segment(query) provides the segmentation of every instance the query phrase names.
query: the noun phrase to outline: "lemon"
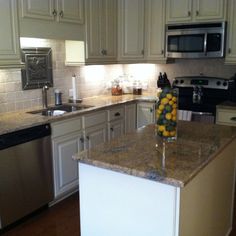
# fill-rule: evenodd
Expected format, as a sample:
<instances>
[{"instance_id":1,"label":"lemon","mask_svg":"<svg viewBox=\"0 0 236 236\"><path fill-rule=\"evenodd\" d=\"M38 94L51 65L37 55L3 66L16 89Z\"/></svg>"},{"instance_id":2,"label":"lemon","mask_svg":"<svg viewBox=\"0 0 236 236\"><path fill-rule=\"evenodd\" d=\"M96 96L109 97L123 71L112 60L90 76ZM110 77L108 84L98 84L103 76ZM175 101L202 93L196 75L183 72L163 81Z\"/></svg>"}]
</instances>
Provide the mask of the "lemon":
<instances>
[{"instance_id":1,"label":"lemon","mask_svg":"<svg viewBox=\"0 0 236 236\"><path fill-rule=\"evenodd\" d=\"M172 106L173 108L177 108L177 104L175 102Z\"/></svg>"},{"instance_id":2,"label":"lemon","mask_svg":"<svg viewBox=\"0 0 236 236\"><path fill-rule=\"evenodd\" d=\"M169 101L169 105L171 105L171 106L175 103L172 101L173 100Z\"/></svg>"},{"instance_id":3,"label":"lemon","mask_svg":"<svg viewBox=\"0 0 236 236\"><path fill-rule=\"evenodd\" d=\"M164 137L166 137L170 136L170 132L168 131L164 131L163 134Z\"/></svg>"},{"instance_id":4,"label":"lemon","mask_svg":"<svg viewBox=\"0 0 236 236\"><path fill-rule=\"evenodd\" d=\"M160 104L158 108L158 109L162 111L164 109L164 105L162 104Z\"/></svg>"},{"instance_id":5,"label":"lemon","mask_svg":"<svg viewBox=\"0 0 236 236\"><path fill-rule=\"evenodd\" d=\"M165 126L164 125L160 125L158 128L158 131L162 132L165 131Z\"/></svg>"},{"instance_id":6,"label":"lemon","mask_svg":"<svg viewBox=\"0 0 236 236\"><path fill-rule=\"evenodd\" d=\"M165 117L168 121L169 120L172 118L172 114L170 113L166 113Z\"/></svg>"},{"instance_id":7,"label":"lemon","mask_svg":"<svg viewBox=\"0 0 236 236\"><path fill-rule=\"evenodd\" d=\"M174 137L176 135L176 131L174 130L170 132L170 136Z\"/></svg>"},{"instance_id":8,"label":"lemon","mask_svg":"<svg viewBox=\"0 0 236 236\"><path fill-rule=\"evenodd\" d=\"M175 122L177 118L174 114L172 117L173 122L174 120Z\"/></svg>"},{"instance_id":9,"label":"lemon","mask_svg":"<svg viewBox=\"0 0 236 236\"><path fill-rule=\"evenodd\" d=\"M173 116L176 116L177 112L177 110L178 109L174 108L171 113Z\"/></svg>"},{"instance_id":10,"label":"lemon","mask_svg":"<svg viewBox=\"0 0 236 236\"><path fill-rule=\"evenodd\" d=\"M172 99L172 101L176 102L177 101L177 97L175 96L173 96Z\"/></svg>"},{"instance_id":11,"label":"lemon","mask_svg":"<svg viewBox=\"0 0 236 236\"><path fill-rule=\"evenodd\" d=\"M169 99L172 99L173 95L172 97L172 94L169 93L165 96Z\"/></svg>"},{"instance_id":12,"label":"lemon","mask_svg":"<svg viewBox=\"0 0 236 236\"><path fill-rule=\"evenodd\" d=\"M162 98L161 100L161 104L163 105L167 105L165 104L169 103L169 99L165 97L166 98Z\"/></svg>"}]
</instances>

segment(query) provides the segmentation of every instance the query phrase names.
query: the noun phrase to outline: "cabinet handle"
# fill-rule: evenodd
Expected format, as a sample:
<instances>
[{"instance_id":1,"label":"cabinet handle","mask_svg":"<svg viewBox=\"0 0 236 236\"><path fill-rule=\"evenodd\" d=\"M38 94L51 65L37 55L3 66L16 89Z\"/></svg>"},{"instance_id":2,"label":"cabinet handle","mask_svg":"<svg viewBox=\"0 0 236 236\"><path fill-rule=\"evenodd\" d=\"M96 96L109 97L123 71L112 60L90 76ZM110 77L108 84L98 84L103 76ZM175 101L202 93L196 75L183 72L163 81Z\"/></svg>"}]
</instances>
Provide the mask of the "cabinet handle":
<instances>
[{"instance_id":1,"label":"cabinet handle","mask_svg":"<svg viewBox=\"0 0 236 236\"><path fill-rule=\"evenodd\" d=\"M110 130L113 132L114 130L111 126Z\"/></svg>"},{"instance_id":2,"label":"cabinet handle","mask_svg":"<svg viewBox=\"0 0 236 236\"><path fill-rule=\"evenodd\" d=\"M120 116L120 113L118 112L116 112L114 116L117 116L115 117Z\"/></svg>"},{"instance_id":3,"label":"cabinet handle","mask_svg":"<svg viewBox=\"0 0 236 236\"><path fill-rule=\"evenodd\" d=\"M63 18L64 14L62 10L61 10L59 14L60 17Z\"/></svg>"},{"instance_id":4,"label":"cabinet handle","mask_svg":"<svg viewBox=\"0 0 236 236\"><path fill-rule=\"evenodd\" d=\"M151 114L153 111L152 107L150 110Z\"/></svg>"},{"instance_id":5,"label":"cabinet handle","mask_svg":"<svg viewBox=\"0 0 236 236\"><path fill-rule=\"evenodd\" d=\"M141 54L144 55L144 50L143 51L142 49Z\"/></svg>"},{"instance_id":6,"label":"cabinet handle","mask_svg":"<svg viewBox=\"0 0 236 236\"><path fill-rule=\"evenodd\" d=\"M107 50L103 49L102 48L101 53L103 56L107 55Z\"/></svg>"},{"instance_id":7,"label":"cabinet handle","mask_svg":"<svg viewBox=\"0 0 236 236\"><path fill-rule=\"evenodd\" d=\"M54 17L57 16L57 11L54 9L52 13Z\"/></svg>"},{"instance_id":8,"label":"cabinet handle","mask_svg":"<svg viewBox=\"0 0 236 236\"><path fill-rule=\"evenodd\" d=\"M228 48L228 54L231 54L231 48Z\"/></svg>"},{"instance_id":9,"label":"cabinet handle","mask_svg":"<svg viewBox=\"0 0 236 236\"><path fill-rule=\"evenodd\" d=\"M191 11L188 11L188 16L191 16Z\"/></svg>"},{"instance_id":10,"label":"cabinet handle","mask_svg":"<svg viewBox=\"0 0 236 236\"><path fill-rule=\"evenodd\" d=\"M199 11L197 9L196 14L196 16L199 16Z\"/></svg>"},{"instance_id":11,"label":"cabinet handle","mask_svg":"<svg viewBox=\"0 0 236 236\"><path fill-rule=\"evenodd\" d=\"M90 139L89 136L86 136L86 139L89 140Z\"/></svg>"},{"instance_id":12,"label":"cabinet handle","mask_svg":"<svg viewBox=\"0 0 236 236\"><path fill-rule=\"evenodd\" d=\"M162 56L164 54L164 50L162 48L161 52Z\"/></svg>"},{"instance_id":13,"label":"cabinet handle","mask_svg":"<svg viewBox=\"0 0 236 236\"><path fill-rule=\"evenodd\" d=\"M80 141L83 145L84 141L84 138L82 137L81 136Z\"/></svg>"},{"instance_id":14,"label":"cabinet handle","mask_svg":"<svg viewBox=\"0 0 236 236\"><path fill-rule=\"evenodd\" d=\"M236 117L231 117L230 120L232 121L236 121Z\"/></svg>"}]
</instances>

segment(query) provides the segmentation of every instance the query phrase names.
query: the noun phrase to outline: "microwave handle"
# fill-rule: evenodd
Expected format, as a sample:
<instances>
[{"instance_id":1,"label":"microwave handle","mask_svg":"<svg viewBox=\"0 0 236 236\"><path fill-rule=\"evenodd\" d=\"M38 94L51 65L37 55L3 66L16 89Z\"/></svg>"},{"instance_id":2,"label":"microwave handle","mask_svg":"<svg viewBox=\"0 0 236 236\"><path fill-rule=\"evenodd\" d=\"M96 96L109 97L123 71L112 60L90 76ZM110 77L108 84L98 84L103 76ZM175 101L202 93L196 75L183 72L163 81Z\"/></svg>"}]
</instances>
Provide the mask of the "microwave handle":
<instances>
[{"instance_id":1,"label":"microwave handle","mask_svg":"<svg viewBox=\"0 0 236 236\"><path fill-rule=\"evenodd\" d=\"M206 57L207 54L207 33L205 33L204 38L204 53Z\"/></svg>"}]
</instances>

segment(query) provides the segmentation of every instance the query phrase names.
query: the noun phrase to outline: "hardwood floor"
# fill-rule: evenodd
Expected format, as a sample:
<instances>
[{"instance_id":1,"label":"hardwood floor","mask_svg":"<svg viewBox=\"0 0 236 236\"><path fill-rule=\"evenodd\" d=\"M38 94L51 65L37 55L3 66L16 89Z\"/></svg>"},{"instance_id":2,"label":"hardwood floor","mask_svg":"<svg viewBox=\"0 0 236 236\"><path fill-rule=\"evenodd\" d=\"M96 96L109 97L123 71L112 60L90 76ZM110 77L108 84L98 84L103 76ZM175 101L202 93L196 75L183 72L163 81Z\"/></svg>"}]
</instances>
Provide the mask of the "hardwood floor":
<instances>
[{"instance_id":1,"label":"hardwood floor","mask_svg":"<svg viewBox=\"0 0 236 236\"><path fill-rule=\"evenodd\" d=\"M49 208L42 211L26 220L18 225L17 225L3 233L0 235L9 236L66 236L70 235L71 236L80 236L79 215L79 199L78 194L74 194L65 200Z\"/></svg>"},{"instance_id":2,"label":"hardwood floor","mask_svg":"<svg viewBox=\"0 0 236 236\"><path fill-rule=\"evenodd\" d=\"M46 209L15 226L5 232L0 234L4 236L32 236L30 235L39 236L80 236L79 215L79 199L78 194L75 194L50 208ZM236 232L235 228L236 224L236 210L234 213L234 229L229 236L236 236Z\"/></svg>"}]
</instances>

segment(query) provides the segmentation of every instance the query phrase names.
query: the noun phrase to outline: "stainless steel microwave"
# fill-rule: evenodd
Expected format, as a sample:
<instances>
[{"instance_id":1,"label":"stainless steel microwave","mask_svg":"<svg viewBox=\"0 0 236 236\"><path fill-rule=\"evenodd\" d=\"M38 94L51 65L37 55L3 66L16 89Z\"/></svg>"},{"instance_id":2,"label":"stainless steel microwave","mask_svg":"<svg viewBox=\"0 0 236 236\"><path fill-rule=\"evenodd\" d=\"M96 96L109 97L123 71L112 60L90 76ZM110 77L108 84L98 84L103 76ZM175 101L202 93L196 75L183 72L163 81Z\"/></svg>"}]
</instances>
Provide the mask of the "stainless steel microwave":
<instances>
[{"instance_id":1,"label":"stainless steel microwave","mask_svg":"<svg viewBox=\"0 0 236 236\"><path fill-rule=\"evenodd\" d=\"M196 24L168 25L166 27L166 57L171 58L216 58L224 56L226 27L226 22L219 22L217 23L200 23Z\"/></svg>"}]
</instances>

